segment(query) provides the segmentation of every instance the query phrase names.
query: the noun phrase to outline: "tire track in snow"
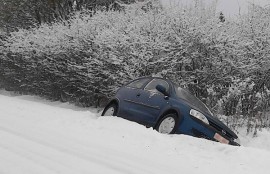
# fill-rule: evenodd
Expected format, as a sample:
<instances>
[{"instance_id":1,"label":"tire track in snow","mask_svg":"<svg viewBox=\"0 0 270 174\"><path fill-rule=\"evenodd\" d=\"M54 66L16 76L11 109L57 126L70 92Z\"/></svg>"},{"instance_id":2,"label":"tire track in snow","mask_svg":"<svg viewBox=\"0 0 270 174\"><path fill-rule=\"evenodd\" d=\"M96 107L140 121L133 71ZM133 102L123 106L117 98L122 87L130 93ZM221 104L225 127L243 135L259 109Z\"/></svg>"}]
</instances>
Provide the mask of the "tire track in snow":
<instances>
[{"instance_id":1,"label":"tire track in snow","mask_svg":"<svg viewBox=\"0 0 270 174\"><path fill-rule=\"evenodd\" d=\"M87 112L79 112L47 105L36 101L29 101L0 95L0 174L53 174L58 173L68 174L95 173L140 173L138 174L164 173L175 174L180 172L192 174L205 173L209 173L209 171L218 171L221 173L228 173L265 174L269 169L269 162L270 152L265 150L241 147L233 147L183 136L173 136L173 138L166 136L153 134L153 132L148 133L144 130L138 128L121 120L114 120L105 118L97 120L93 113Z\"/></svg>"},{"instance_id":2,"label":"tire track in snow","mask_svg":"<svg viewBox=\"0 0 270 174\"><path fill-rule=\"evenodd\" d=\"M33 161L21 156L21 155L10 150L10 148L7 148L0 145L0 173L3 174L17 174L21 173L34 174L39 174L43 173L50 174L54 174L58 172L49 169L36 163ZM1 137L1 133L0 135Z\"/></svg>"},{"instance_id":3,"label":"tire track in snow","mask_svg":"<svg viewBox=\"0 0 270 174\"><path fill-rule=\"evenodd\" d=\"M104 173L106 168L112 173L112 171L119 173L134 173L132 169L136 168L136 172L143 173L153 173L160 172L160 168L157 172L153 165L153 170L145 169L143 166L148 163L150 166L152 161L143 160L145 161L139 160L145 164L136 164L129 160L122 157L128 155L118 156L122 152L112 151L104 147L100 147L100 145L87 144L80 144L76 142L69 141L61 136L50 136L36 130L32 130L28 128L20 128L17 125L16 128L8 128L1 124L0 129L0 133L11 134L17 142L19 139L26 144L46 150L57 155L54 155L57 159L51 158L48 154L40 153L40 150L36 149L30 149L24 146L20 147L22 145L16 146L12 146L12 151L20 152L20 153L24 152L22 156L26 154L24 151L27 150L27 154L31 154L33 156L30 156L34 161L36 158L38 162L44 162L41 164L53 169L60 167L62 171L72 170L73 167L77 174L79 170L84 173L83 169L91 172L90 164L95 166L92 167L99 168L103 171L99 173ZM76 159L75 164L71 163L67 161L59 161L62 159L58 159L60 156L64 159ZM10 148L9 144L1 142L0 146L5 146L6 148ZM105 150L106 154L99 153L95 150L101 151ZM40 137L46 137L46 140L45 140ZM53 165L49 162L53 160ZM33 132L35 132L35 136L33 136ZM165 167L163 172L166 172ZM132 156L131 158L137 158ZM78 162L79 164L80 167L78 167ZM48 161L50 165L48 166Z\"/></svg>"},{"instance_id":4,"label":"tire track in snow","mask_svg":"<svg viewBox=\"0 0 270 174\"><path fill-rule=\"evenodd\" d=\"M93 163L96 161L86 161L83 159L78 157L73 154L69 153L64 149L59 148L54 146L50 143L49 143L31 138L14 131L8 130L6 128L0 127L0 138L5 140L0 142L0 147L9 151L29 161L33 164L45 167L45 168L49 169L55 173L84 173L91 172L91 167L96 168L102 168ZM102 171L107 171L103 169Z\"/></svg>"}]
</instances>

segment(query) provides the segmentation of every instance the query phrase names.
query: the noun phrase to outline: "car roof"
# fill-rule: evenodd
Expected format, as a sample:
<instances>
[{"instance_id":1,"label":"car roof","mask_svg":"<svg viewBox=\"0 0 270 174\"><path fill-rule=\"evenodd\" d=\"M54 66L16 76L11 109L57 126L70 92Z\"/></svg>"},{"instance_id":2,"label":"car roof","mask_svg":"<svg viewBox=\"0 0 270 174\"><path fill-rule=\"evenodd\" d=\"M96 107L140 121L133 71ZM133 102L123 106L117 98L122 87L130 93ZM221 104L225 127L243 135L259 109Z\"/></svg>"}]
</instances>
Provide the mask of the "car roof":
<instances>
[{"instance_id":1,"label":"car roof","mask_svg":"<svg viewBox=\"0 0 270 174\"><path fill-rule=\"evenodd\" d=\"M135 81L136 80L149 78L150 79L162 79L168 81L166 80L171 81L165 78L159 77L145 76L143 77L142 77L132 80Z\"/></svg>"},{"instance_id":2,"label":"car roof","mask_svg":"<svg viewBox=\"0 0 270 174\"><path fill-rule=\"evenodd\" d=\"M160 79L164 80L170 84L170 86L173 86L173 82L170 80L165 78L159 77L145 76L143 77L141 77L133 80L126 84L126 85L131 83L137 80L144 79L149 79L150 82L152 79Z\"/></svg>"},{"instance_id":3,"label":"car roof","mask_svg":"<svg viewBox=\"0 0 270 174\"><path fill-rule=\"evenodd\" d=\"M144 77L140 77L130 81L123 85L125 86L137 80L145 79L149 79L150 82L152 79L161 79L166 81L171 85L173 86L173 82L170 80L165 78L159 77L145 76Z\"/></svg>"}]
</instances>

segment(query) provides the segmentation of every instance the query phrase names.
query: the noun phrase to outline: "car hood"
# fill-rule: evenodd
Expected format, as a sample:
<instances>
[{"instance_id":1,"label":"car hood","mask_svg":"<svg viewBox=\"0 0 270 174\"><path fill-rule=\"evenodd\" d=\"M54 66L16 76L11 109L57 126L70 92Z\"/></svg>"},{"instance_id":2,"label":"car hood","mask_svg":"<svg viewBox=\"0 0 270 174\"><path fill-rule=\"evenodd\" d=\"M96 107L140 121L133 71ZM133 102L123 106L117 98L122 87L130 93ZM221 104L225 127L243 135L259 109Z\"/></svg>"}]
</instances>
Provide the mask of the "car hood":
<instances>
[{"instance_id":1,"label":"car hood","mask_svg":"<svg viewBox=\"0 0 270 174\"><path fill-rule=\"evenodd\" d=\"M207 115L206 116L211 125L212 126L216 128L217 127L221 128L223 133L224 130L226 133L226 134L230 134L234 139L237 139L238 137L235 133L222 122L216 117Z\"/></svg>"},{"instance_id":2,"label":"car hood","mask_svg":"<svg viewBox=\"0 0 270 174\"><path fill-rule=\"evenodd\" d=\"M220 131L223 133L226 132L226 134L230 134L230 137L237 138L237 135L231 130L223 123L216 117L212 114L209 108L199 99L190 93L189 91L178 86L175 86L175 90L177 98L184 101L188 105L192 108L197 110L206 116L211 126Z\"/></svg>"},{"instance_id":3,"label":"car hood","mask_svg":"<svg viewBox=\"0 0 270 174\"><path fill-rule=\"evenodd\" d=\"M206 107L199 107L195 105L197 104L193 103L190 102L186 101L185 101L186 103L187 104L192 108L200 112L206 116L208 120L210 125L216 129L222 132L222 130L226 132L226 134L230 134L230 136L236 139L237 138L239 137L229 128L215 116L212 114L210 110Z\"/></svg>"}]
</instances>

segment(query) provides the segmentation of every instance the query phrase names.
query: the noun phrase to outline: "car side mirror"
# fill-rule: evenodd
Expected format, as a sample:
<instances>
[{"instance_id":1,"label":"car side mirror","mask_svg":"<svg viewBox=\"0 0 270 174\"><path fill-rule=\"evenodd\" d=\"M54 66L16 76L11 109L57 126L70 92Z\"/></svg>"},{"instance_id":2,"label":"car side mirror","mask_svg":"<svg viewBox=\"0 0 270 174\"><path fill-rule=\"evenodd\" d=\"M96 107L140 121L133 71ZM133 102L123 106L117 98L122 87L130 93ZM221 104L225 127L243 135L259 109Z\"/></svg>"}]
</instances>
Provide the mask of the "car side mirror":
<instances>
[{"instance_id":1,"label":"car side mirror","mask_svg":"<svg viewBox=\"0 0 270 174\"><path fill-rule=\"evenodd\" d=\"M166 88L162 85L158 84L156 87L157 91L162 92L160 93L164 94L165 97L169 97L169 95L167 91L166 92Z\"/></svg>"}]
</instances>

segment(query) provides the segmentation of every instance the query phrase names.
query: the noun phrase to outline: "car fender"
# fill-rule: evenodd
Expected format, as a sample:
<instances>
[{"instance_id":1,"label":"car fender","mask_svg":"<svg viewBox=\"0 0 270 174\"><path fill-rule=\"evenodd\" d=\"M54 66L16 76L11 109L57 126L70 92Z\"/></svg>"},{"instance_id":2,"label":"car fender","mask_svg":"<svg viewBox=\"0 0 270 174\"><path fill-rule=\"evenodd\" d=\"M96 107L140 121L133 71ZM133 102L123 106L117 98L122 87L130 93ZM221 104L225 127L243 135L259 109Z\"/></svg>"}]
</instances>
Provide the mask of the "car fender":
<instances>
[{"instance_id":1,"label":"car fender","mask_svg":"<svg viewBox=\"0 0 270 174\"><path fill-rule=\"evenodd\" d=\"M115 97L111 99L110 99L108 103L106 104L105 108L109 106L111 104L115 102L118 106L118 108L120 104L120 100L116 97Z\"/></svg>"},{"instance_id":2,"label":"car fender","mask_svg":"<svg viewBox=\"0 0 270 174\"><path fill-rule=\"evenodd\" d=\"M163 116L170 113L176 113L178 117L178 124L179 124L181 123L183 119L183 115L180 110L179 108L175 107L171 106L173 105L168 105L167 107L163 108L160 112L160 114L156 120L156 122L157 124L159 120L162 119Z\"/></svg>"},{"instance_id":3,"label":"car fender","mask_svg":"<svg viewBox=\"0 0 270 174\"><path fill-rule=\"evenodd\" d=\"M156 122L157 124L159 120L163 118L162 117L166 114L171 112L172 111L176 112L179 119L178 122L178 126L182 124L182 123L185 119L185 118L190 116L186 114L188 114L190 109L191 109L188 105L182 102L182 103L177 101L176 99L172 98L168 99L170 100L169 105L162 109L160 113L161 113L157 119Z\"/></svg>"}]
</instances>

